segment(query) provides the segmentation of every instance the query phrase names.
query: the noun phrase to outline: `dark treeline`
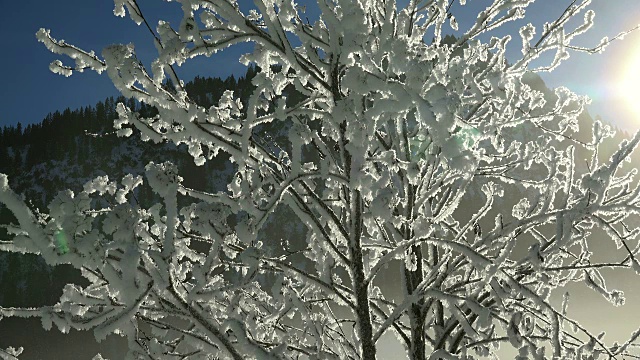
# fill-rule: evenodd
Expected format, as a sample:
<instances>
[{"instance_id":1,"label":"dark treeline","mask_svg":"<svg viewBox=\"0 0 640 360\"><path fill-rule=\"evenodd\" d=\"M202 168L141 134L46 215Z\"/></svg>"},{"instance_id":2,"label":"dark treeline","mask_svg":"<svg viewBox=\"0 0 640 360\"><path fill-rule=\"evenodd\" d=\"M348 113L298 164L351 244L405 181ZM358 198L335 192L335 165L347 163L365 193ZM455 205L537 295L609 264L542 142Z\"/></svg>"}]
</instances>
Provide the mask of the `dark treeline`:
<instances>
[{"instance_id":1,"label":"dark treeline","mask_svg":"<svg viewBox=\"0 0 640 360\"><path fill-rule=\"evenodd\" d=\"M96 176L108 175L115 180L127 173L140 172L149 161L157 162L170 160L179 164L185 176L185 185L201 189L213 185L207 175L225 165L225 158L197 167L186 151L171 144L156 144L144 142L135 134L126 139L116 137L112 122L117 118L116 105L121 102L144 117L153 117L158 111L149 105L119 96L108 98L92 106L49 113L42 122L25 126L19 123L15 126L0 127L0 172L8 175L13 188L24 195L38 207L44 207L60 191L67 188L78 191L84 182ZM257 72L255 67L249 67L245 75L238 78L231 76L225 79L197 77L184 86L191 100L202 106L209 107L217 104L225 90L233 90L245 105L253 89L251 81Z\"/></svg>"},{"instance_id":2,"label":"dark treeline","mask_svg":"<svg viewBox=\"0 0 640 360\"><path fill-rule=\"evenodd\" d=\"M109 97L95 105L71 110L70 108L48 114L40 123L30 124L25 127L20 123L15 126L6 126L0 129L0 172L10 175L20 174L38 164L53 160L66 160L71 163L89 165L87 161L89 157L102 154L107 155L110 150L121 141L113 132L113 120L117 118L116 105L121 102L130 108L138 112L144 117L153 117L157 112L154 107L121 97ZM217 103L225 90L234 90L244 103L252 91L251 79L257 74L255 67L249 67L245 75L236 79L233 75L225 79L197 77L184 86L191 99L201 106L209 107Z\"/></svg>"}]
</instances>

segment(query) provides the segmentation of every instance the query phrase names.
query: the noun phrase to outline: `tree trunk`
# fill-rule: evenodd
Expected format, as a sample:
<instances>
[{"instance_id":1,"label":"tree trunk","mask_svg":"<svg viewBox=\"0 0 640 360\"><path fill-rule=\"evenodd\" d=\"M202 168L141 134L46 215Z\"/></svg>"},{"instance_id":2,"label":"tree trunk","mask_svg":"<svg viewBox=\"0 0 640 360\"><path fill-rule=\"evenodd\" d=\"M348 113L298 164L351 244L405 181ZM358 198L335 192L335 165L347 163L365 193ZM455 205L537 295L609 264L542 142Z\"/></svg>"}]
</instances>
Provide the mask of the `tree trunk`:
<instances>
[{"instance_id":1,"label":"tree trunk","mask_svg":"<svg viewBox=\"0 0 640 360\"><path fill-rule=\"evenodd\" d=\"M356 312L358 328L358 334L361 344L362 358L368 360L372 360L376 359L376 348L373 339L373 328L371 320L369 300L368 299L368 290L369 284L365 283L363 256L361 244L362 220L362 201L360 192L356 190L353 193L351 204L352 224L352 231L349 248L350 250L352 279L356 297Z\"/></svg>"},{"instance_id":2,"label":"tree trunk","mask_svg":"<svg viewBox=\"0 0 640 360\"><path fill-rule=\"evenodd\" d=\"M424 307L424 299L422 298L410 306L409 315L411 331L411 347L409 353L410 360L424 360L426 355L424 329L426 314ZM408 294L414 293L418 284L422 282L423 278L422 259L422 254L419 246L415 245L410 248L411 254L416 256L417 262L417 267L415 271L411 271L405 267L404 269L405 275L405 286Z\"/></svg>"}]
</instances>

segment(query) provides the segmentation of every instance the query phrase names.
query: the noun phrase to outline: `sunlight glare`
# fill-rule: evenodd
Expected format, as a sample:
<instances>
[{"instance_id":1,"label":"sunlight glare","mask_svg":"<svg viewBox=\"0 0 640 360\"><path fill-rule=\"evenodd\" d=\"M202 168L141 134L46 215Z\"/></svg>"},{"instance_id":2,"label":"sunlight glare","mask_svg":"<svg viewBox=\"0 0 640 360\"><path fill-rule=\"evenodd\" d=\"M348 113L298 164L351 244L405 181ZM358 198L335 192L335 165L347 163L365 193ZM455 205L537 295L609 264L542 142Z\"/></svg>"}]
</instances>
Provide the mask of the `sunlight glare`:
<instances>
[{"instance_id":1,"label":"sunlight glare","mask_svg":"<svg viewBox=\"0 0 640 360\"><path fill-rule=\"evenodd\" d=\"M640 47L639 45L627 60L622 66L620 74L618 88L619 96L623 98L627 104L629 110L640 116L640 113L640 54Z\"/></svg>"}]
</instances>

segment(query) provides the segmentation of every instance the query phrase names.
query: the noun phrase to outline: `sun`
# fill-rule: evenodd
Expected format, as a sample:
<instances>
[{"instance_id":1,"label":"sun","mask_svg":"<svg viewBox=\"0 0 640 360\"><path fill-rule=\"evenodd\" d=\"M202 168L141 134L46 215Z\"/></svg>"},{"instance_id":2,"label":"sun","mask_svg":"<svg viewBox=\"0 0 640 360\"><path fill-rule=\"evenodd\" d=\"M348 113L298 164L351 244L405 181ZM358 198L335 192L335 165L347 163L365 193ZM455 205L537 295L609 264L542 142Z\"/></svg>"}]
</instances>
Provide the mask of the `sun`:
<instances>
[{"instance_id":1,"label":"sun","mask_svg":"<svg viewBox=\"0 0 640 360\"><path fill-rule=\"evenodd\" d=\"M635 51L621 67L619 76L618 89L619 96L624 99L629 109L639 115L640 115L640 46Z\"/></svg>"}]
</instances>

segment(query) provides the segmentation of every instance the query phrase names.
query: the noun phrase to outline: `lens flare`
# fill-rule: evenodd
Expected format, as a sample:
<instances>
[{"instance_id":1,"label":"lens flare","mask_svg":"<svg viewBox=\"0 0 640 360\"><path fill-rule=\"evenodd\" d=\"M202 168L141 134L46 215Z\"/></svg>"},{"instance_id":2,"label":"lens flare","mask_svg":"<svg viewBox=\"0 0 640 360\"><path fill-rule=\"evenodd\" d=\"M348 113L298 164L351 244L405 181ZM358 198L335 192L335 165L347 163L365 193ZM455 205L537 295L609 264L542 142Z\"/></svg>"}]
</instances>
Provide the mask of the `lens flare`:
<instances>
[{"instance_id":1,"label":"lens flare","mask_svg":"<svg viewBox=\"0 0 640 360\"><path fill-rule=\"evenodd\" d=\"M62 230L57 230L54 235L57 251L58 249L59 254L66 254L69 250L67 238L65 232Z\"/></svg>"}]
</instances>

